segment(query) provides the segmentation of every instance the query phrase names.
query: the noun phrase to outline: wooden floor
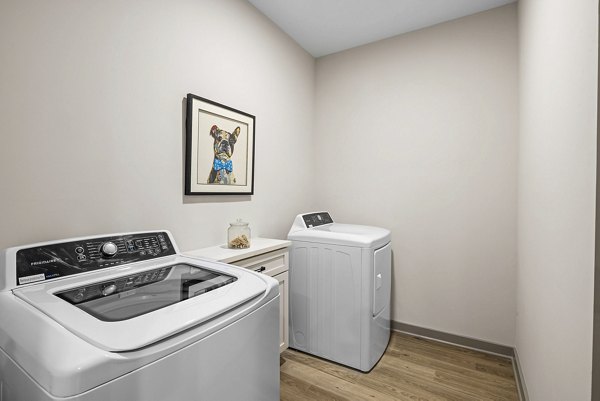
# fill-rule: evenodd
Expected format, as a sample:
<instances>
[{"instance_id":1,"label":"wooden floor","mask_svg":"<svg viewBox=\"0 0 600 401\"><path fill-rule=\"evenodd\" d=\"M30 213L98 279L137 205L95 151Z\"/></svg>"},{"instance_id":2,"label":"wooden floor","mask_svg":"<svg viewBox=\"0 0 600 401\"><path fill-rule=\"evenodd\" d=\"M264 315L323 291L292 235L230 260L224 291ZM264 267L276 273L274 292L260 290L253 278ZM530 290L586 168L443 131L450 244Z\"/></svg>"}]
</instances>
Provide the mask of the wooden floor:
<instances>
[{"instance_id":1,"label":"wooden floor","mask_svg":"<svg viewBox=\"0 0 600 401\"><path fill-rule=\"evenodd\" d=\"M519 400L511 360L501 357L399 333L393 332L389 345L384 355L372 371L367 374L290 349L281 354L281 401L314 400L375 400L379 401L398 400L454 400L458 401Z\"/></svg>"}]
</instances>

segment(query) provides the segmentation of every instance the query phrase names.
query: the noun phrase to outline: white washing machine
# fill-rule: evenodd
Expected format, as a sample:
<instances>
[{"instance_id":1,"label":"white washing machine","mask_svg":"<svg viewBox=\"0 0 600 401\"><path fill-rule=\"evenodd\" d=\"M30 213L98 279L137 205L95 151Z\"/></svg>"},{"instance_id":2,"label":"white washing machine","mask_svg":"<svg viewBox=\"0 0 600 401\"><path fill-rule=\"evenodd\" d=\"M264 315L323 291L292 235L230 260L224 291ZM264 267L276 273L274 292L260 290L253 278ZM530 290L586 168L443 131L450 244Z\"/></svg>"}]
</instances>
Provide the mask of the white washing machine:
<instances>
[{"instance_id":1,"label":"white washing machine","mask_svg":"<svg viewBox=\"0 0 600 401\"><path fill-rule=\"evenodd\" d=\"M335 223L327 211L297 215L287 237L292 243L290 254L289 286L290 324L290 347L364 371L370 371L382 356L388 344L390 335L391 252L390 231L383 228Z\"/></svg>"},{"instance_id":2,"label":"white washing machine","mask_svg":"<svg viewBox=\"0 0 600 401\"><path fill-rule=\"evenodd\" d=\"M181 256L167 230L91 237L57 241L7 249L0 254L0 400L21 401L96 401L119 400L135 401L242 400L279 400L279 298L277 281L267 276L225 264Z\"/></svg>"}]
</instances>

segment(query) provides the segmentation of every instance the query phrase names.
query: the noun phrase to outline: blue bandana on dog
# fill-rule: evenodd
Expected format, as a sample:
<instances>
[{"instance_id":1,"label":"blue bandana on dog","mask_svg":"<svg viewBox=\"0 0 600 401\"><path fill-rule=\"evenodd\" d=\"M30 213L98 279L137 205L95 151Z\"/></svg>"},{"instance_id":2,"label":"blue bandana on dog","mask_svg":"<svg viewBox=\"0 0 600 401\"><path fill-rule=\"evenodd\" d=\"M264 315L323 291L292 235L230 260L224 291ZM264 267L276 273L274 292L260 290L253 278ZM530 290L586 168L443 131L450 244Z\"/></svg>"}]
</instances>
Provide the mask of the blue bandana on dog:
<instances>
[{"instance_id":1,"label":"blue bandana on dog","mask_svg":"<svg viewBox=\"0 0 600 401\"><path fill-rule=\"evenodd\" d=\"M225 162L219 159L214 159L213 168L216 171L223 170L223 169L227 171L228 172L232 172L233 167L232 166L232 161L228 160Z\"/></svg>"}]
</instances>

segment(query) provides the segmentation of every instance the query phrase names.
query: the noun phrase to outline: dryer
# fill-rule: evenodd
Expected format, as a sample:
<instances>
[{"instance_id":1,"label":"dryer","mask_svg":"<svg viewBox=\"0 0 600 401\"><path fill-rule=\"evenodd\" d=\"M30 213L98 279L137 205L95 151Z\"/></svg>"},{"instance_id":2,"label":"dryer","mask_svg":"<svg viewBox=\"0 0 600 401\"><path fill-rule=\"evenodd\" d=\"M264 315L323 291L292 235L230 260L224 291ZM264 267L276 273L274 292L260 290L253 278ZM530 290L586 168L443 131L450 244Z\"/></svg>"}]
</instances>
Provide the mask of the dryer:
<instances>
[{"instance_id":1,"label":"dryer","mask_svg":"<svg viewBox=\"0 0 600 401\"><path fill-rule=\"evenodd\" d=\"M370 371L382 356L388 344L390 336L391 252L391 235L389 230L377 227L335 223L328 212L318 212L297 215L287 237L292 243L290 251L289 290L290 320L290 347L364 371Z\"/></svg>"},{"instance_id":2,"label":"dryer","mask_svg":"<svg viewBox=\"0 0 600 401\"><path fill-rule=\"evenodd\" d=\"M170 233L164 230L78 238L10 248L0 253L0 401L95 401L118 400L145 401L224 400L279 400L279 298L277 281L264 275L221 263L187 257L180 254Z\"/></svg>"}]
</instances>

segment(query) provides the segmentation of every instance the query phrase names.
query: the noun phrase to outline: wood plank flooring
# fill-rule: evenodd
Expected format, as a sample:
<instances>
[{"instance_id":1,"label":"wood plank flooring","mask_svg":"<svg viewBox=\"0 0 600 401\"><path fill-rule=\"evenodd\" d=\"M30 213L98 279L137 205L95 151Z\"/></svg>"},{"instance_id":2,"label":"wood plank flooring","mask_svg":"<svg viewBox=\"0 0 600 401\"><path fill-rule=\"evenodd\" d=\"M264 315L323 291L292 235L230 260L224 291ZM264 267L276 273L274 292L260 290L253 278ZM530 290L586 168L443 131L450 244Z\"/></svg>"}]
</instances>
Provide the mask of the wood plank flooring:
<instances>
[{"instance_id":1,"label":"wood plank flooring","mask_svg":"<svg viewBox=\"0 0 600 401\"><path fill-rule=\"evenodd\" d=\"M431 401L460 401L519 400L512 364L510 359L400 333L393 332L389 345L383 357L371 372L367 374L300 352L289 349L281 353L281 401L315 400L356 401L367 400L386 401L390 400Z\"/></svg>"}]
</instances>

